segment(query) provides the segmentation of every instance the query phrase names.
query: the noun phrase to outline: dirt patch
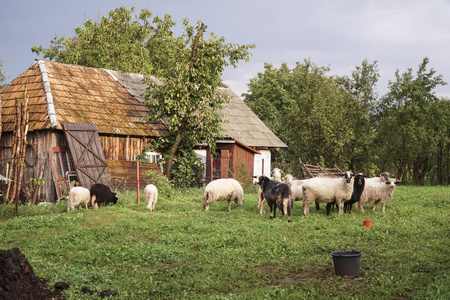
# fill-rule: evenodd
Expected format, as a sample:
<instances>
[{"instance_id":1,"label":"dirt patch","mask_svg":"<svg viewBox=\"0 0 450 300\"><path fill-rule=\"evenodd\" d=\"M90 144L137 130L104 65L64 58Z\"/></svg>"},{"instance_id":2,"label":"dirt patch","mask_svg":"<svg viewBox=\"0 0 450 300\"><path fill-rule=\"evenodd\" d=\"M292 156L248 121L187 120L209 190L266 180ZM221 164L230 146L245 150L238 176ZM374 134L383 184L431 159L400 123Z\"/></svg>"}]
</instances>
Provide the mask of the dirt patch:
<instances>
[{"instance_id":1,"label":"dirt patch","mask_svg":"<svg viewBox=\"0 0 450 300\"><path fill-rule=\"evenodd\" d=\"M30 300L65 299L62 291L70 287L68 283L64 282L59 282L55 283L54 290L49 290L47 281L36 277L32 268L28 261L18 248L14 248L6 251L0 250L0 300L8 300L13 299ZM118 296L118 292L110 289L99 292L93 291L86 287L83 287L80 292L83 294L88 294L90 295L97 294L102 298L116 296Z\"/></svg>"},{"instance_id":2,"label":"dirt patch","mask_svg":"<svg viewBox=\"0 0 450 300\"><path fill-rule=\"evenodd\" d=\"M64 299L61 290L49 290L47 287L47 282L44 280L36 277L32 268L28 261L18 248L15 248L5 251L0 250L0 299L26 299L30 300L37 299Z\"/></svg>"},{"instance_id":3,"label":"dirt patch","mask_svg":"<svg viewBox=\"0 0 450 300\"><path fill-rule=\"evenodd\" d=\"M333 267L314 267L309 270L301 270L297 271L293 270L290 266L270 265L266 266L259 266L255 269L260 270L268 274L269 276L270 283L274 285L280 285L286 282L289 282L295 285L297 285L301 282L328 283L335 276ZM349 286L353 286L360 285L361 281L351 277L343 277L343 278Z\"/></svg>"}]
</instances>

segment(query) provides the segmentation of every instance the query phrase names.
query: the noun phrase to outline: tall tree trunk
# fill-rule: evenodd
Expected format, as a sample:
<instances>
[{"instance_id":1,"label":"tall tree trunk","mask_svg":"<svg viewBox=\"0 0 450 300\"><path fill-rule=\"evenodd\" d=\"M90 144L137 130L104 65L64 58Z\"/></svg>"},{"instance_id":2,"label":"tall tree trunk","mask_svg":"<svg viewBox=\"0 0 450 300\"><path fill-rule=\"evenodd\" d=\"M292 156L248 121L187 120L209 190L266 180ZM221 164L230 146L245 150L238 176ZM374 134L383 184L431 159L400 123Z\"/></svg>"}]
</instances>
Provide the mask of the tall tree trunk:
<instances>
[{"instance_id":1,"label":"tall tree trunk","mask_svg":"<svg viewBox=\"0 0 450 300\"><path fill-rule=\"evenodd\" d=\"M173 145L172 146L169 152L169 155L167 161L166 168L166 172L165 174L167 178L172 179L172 168L174 157L176 153L177 152L182 139L182 135L183 135L181 131L178 131Z\"/></svg>"}]
</instances>

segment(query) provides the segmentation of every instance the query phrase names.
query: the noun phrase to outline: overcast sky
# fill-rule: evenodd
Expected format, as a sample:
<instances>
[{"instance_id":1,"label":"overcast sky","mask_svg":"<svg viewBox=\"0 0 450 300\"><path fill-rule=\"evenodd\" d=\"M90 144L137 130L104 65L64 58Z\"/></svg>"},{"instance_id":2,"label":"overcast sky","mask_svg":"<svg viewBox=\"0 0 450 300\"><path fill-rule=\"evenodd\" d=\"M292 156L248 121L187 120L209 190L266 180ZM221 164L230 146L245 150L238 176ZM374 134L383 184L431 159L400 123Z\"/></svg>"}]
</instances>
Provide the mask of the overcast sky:
<instances>
[{"instance_id":1,"label":"overcast sky","mask_svg":"<svg viewBox=\"0 0 450 300\"><path fill-rule=\"evenodd\" d=\"M270 63L277 67L284 61L293 69L296 62L302 62L307 59L320 66L328 66L332 69L327 75L348 75L367 58L369 62L377 61L381 76L377 88L380 96L388 92L388 80L395 81L395 71L405 72L412 67L414 74L425 56L431 60L428 66L444 76L444 81L450 82L450 0L350 0L346 1L332 0L313 1L309 0L157 0L152 1L136 0L48 0L44 1L26 0L0 0L0 58L4 63L2 69L8 83L30 67L38 57L30 51L30 45L48 47L53 36L74 36L74 28L82 26L87 19L97 20L118 6L135 7L137 11L143 8L149 9L156 15L170 14L180 29L182 18L188 18L192 24L201 19L208 27L208 31L224 37L227 42L241 44L255 44L250 61L240 63L237 69L229 66L222 79L239 95L246 92L249 80L264 70L264 63ZM450 97L450 84L434 90L438 96Z\"/></svg>"}]
</instances>

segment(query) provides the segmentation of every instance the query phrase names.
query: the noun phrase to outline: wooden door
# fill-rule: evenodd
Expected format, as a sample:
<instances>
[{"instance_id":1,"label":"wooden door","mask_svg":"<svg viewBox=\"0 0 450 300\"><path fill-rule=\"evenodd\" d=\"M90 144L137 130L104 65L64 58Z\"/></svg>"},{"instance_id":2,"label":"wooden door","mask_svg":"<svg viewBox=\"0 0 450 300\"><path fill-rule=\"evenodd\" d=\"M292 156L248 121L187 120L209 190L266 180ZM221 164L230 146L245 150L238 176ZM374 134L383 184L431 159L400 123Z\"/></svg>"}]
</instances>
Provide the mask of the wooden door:
<instances>
[{"instance_id":1,"label":"wooden door","mask_svg":"<svg viewBox=\"0 0 450 300\"><path fill-rule=\"evenodd\" d=\"M94 183L102 183L111 187L108 168L102 148L96 126L93 124L74 124L62 123L70 150L74 161L74 165L80 185L89 189Z\"/></svg>"},{"instance_id":2,"label":"wooden door","mask_svg":"<svg viewBox=\"0 0 450 300\"><path fill-rule=\"evenodd\" d=\"M73 170L73 166L71 163L71 159L69 150L67 146L62 146L58 147L54 147L50 148L50 155L53 173L53 178L55 185L58 199L64 196L68 196L69 185L66 179L68 174L70 174Z\"/></svg>"}]
</instances>

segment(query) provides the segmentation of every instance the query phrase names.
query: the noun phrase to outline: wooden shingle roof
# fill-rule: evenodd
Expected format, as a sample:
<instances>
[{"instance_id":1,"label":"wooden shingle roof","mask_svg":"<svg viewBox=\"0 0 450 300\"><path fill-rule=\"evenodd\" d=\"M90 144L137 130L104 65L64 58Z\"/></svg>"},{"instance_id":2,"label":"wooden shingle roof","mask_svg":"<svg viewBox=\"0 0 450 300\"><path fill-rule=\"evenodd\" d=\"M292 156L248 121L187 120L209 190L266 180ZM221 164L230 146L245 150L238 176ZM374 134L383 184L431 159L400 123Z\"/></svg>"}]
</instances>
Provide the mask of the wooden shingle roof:
<instances>
[{"instance_id":1,"label":"wooden shingle roof","mask_svg":"<svg viewBox=\"0 0 450 300\"><path fill-rule=\"evenodd\" d=\"M230 88L221 88L220 92L226 95L231 100L222 111L225 117L229 121L222 124L222 130L221 134L225 137L231 138L239 141L248 146L255 147L287 147L287 145L281 141L237 95Z\"/></svg>"},{"instance_id":2,"label":"wooden shingle roof","mask_svg":"<svg viewBox=\"0 0 450 300\"><path fill-rule=\"evenodd\" d=\"M80 66L65 64L49 61L38 61L31 67L1 91L3 110L3 131L12 131L14 123L14 100L24 98L25 85L29 95L29 131L54 128L62 129L61 123L95 124L100 134L109 134L139 136L150 136L157 137L168 133L164 124L143 122L141 118L149 115L149 109L129 93L127 89L105 70ZM48 115L52 115L50 102L53 102L53 111L57 121L53 123ZM48 78L48 84L45 83L45 73Z\"/></svg>"},{"instance_id":3,"label":"wooden shingle roof","mask_svg":"<svg viewBox=\"0 0 450 300\"><path fill-rule=\"evenodd\" d=\"M149 108L145 106L142 94L146 89L146 85L142 83L143 76L138 74L123 73L115 71L73 65L41 60L33 65L19 77L14 80L0 92L2 99L2 113L3 131L12 131L14 124L15 99L23 99L26 85L29 98L29 131L54 128L63 130L61 123L82 124L96 124L99 134L106 134L159 137L168 133L164 124L143 122L141 118L149 115ZM223 88L219 91L229 97L230 101L222 111L227 121L222 126L222 135L226 138L235 139L250 147L287 147L251 110L230 88Z\"/></svg>"}]
</instances>

